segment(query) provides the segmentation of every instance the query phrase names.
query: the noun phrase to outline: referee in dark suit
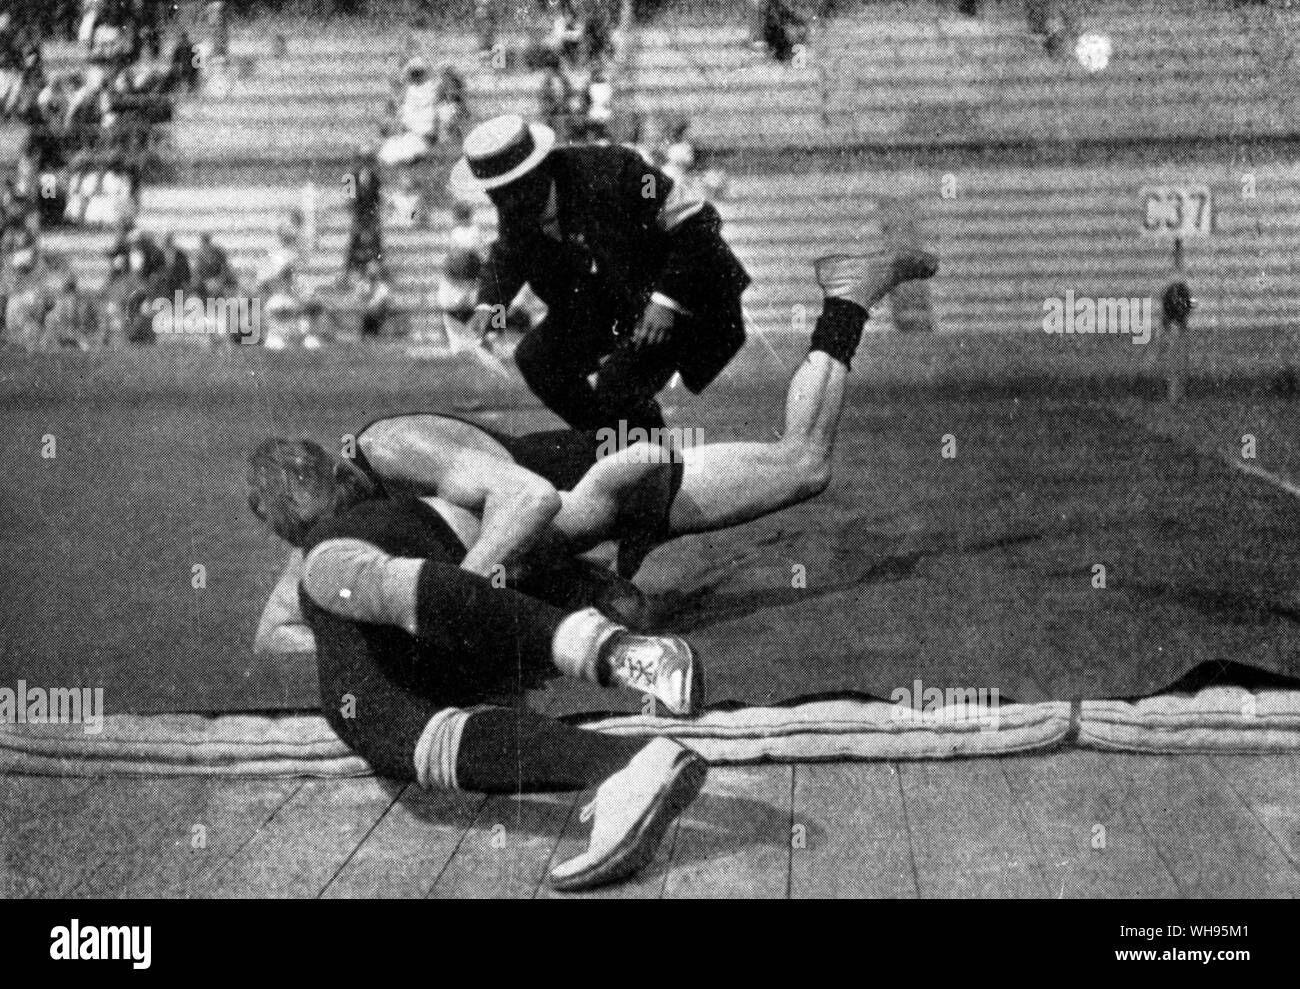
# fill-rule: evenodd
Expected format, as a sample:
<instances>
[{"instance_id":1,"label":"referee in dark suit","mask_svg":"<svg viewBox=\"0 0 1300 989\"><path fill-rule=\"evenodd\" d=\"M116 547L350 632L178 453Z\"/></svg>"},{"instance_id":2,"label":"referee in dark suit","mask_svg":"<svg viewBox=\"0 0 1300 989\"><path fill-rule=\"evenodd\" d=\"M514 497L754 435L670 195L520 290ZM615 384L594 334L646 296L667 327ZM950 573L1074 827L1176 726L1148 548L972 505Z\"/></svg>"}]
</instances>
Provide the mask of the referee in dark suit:
<instances>
[{"instance_id":1,"label":"referee in dark suit","mask_svg":"<svg viewBox=\"0 0 1300 989\"><path fill-rule=\"evenodd\" d=\"M548 305L548 317L526 335L515 352L515 361L532 391L574 429L664 427L656 396L677 371L690 391L700 393L745 343L741 295L751 279L721 236L721 219L712 205L687 195L636 152L620 146L587 144L557 147L553 130L508 114L478 125L464 141L464 156L452 171L452 190L463 199L485 191L498 210L499 236L478 279L478 305L469 327L478 334L504 324L505 310L525 283ZM587 378L597 373L594 389Z\"/></svg>"}]
</instances>

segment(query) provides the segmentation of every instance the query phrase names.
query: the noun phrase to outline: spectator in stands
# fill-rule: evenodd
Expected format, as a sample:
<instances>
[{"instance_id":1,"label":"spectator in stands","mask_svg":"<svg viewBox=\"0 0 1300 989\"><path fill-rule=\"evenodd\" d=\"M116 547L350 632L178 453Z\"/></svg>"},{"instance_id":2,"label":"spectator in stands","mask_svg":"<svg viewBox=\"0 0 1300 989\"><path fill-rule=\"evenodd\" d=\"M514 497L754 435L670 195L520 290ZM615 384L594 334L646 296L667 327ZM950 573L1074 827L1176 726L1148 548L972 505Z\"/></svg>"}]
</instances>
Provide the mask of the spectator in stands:
<instances>
[{"instance_id":1,"label":"spectator in stands","mask_svg":"<svg viewBox=\"0 0 1300 989\"><path fill-rule=\"evenodd\" d=\"M398 179L398 186L388 198L387 224L395 227L407 229L417 227L426 227L428 220L425 198L411 170L403 170ZM351 256L351 240L349 246L349 256ZM378 244L375 248L378 257Z\"/></svg>"},{"instance_id":2,"label":"spectator in stands","mask_svg":"<svg viewBox=\"0 0 1300 989\"><path fill-rule=\"evenodd\" d=\"M11 13L7 11L0 11L0 103L7 117L17 102L22 80L23 59L17 32L14 27Z\"/></svg>"},{"instance_id":3,"label":"spectator in stands","mask_svg":"<svg viewBox=\"0 0 1300 989\"><path fill-rule=\"evenodd\" d=\"M453 207L453 226L449 234L448 249L437 293L437 306L445 315L462 323L467 323L473 314L476 301L477 281L487 251L481 232L474 221L474 208L467 203L457 202Z\"/></svg>"},{"instance_id":4,"label":"spectator in stands","mask_svg":"<svg viewBox=\"0 0 1300 989\"><path fill-rule=\"evenodd\" d=\"M603 68L597 65L592 72L588 88L588 97L586 103L585 140L596 142L607 142L610 138L610 131L613 114L613 99L614 93L612 84Z\"/></svg>"},{"instance_id":5,"label":"spectator in stands","mask_svg":"<svg viewBox=\"0 0 1300 989\"><path fill-rule=\"evenodd\" d=\"M79 40L86 45L88 60L92 63L111 69L119 68L133 62L139 53L139 42L137 26L132 19L130 5L126 0L87 0L86 13L79 30Z\"/></svg>"},{"instance_id":6,"label":"spectator in stands","mask_svg":"<svg viewBox=\"0 0 1300 989\"><path fill-rule=\"evenodd\" d=\"M367 265L364 276L358 285L357 293L361 306L360 334L362 338L376 338L382 335L391 311L391 300L392 290L386 273L378 260L373 260Z\"/></svg>"},{"instance_id":7,"label":"spectator in stands","mask_svg":"<svg viewBox=\"0 0 1300 989\"><path fill-rule=\"evenodd\" d=\"M569 118L569 108L571 96L571 88L566 75L561 69L559 58L552 53L547 52L542 63L543 73L538 95L539 119L545 124L555 130L561 141L566 143L572 136Z\"/></svg>"},{"instance_id":8,"label":"spectator in stands","mask_svg":"<svg viewBox=\"0 0 1300 989\"><path fill-rule=\"evenodd\" d=\"M0 253L7 255L11 249L12 238L25 226L25 215L30 206L18 195L12 177L6 177L0 185Z\"/></svg>"},{"instance_id":9,"label":"spectator in stands","mask_svg":"<svg viewBox=\"0 0 1300 989\"><path fill-rule=\"evenodd\" d=\"M804 43L807 37L807 24L784 0L748 0L751 46L757 51L769 53L778 61L787 62L793 57L795 46Z\"/></svg>"},{"instance_id":10,"label":"spectator in stands","mask_svg":"<svg viewBox=\"0 0 1300 989\"><path fill-rule=\"evenodd\" d=\"M589 0L582 22L583 33L580 45L580 58L589 64L602 63L613 55L612 35L613 29L610 13L610 5L602 0Z\"/></svg>"},{"instance_id":11,"label":"spectator in stands","mask_svg":"<svg viewBox=\"0 0 1300 989\"><path fill-rule=\"evenodd\" d=\"M199 245L195 255L193 270L194 285L198 292L208 299L228 296L238 291L239 279L230 262L225 250L214 242L210 232L206 231L199 234Z\"/></svg>"},{"instance_id":12,"label":"spectator in stands","mask_svg":"<svg viewBox=\"0 0 1300 989\"><path fill-rule=\"evenodd\" d=\"M382 257L382 184L373 149L367 144L358 149L351 171L346 175L345 190L351 198L350 232L342 276L343 280L364 272L369 264Z\"/></svg>"},{"instance_id":13,"label":"spectator in stands","mask_svg":"<svg viewBox=\"0 0 1300 989\"><path fill-rule=\"evenodd\" d=\"M217 60L224 60L228 52L229 29L226 5L222 0L210 0L204 6L203 19L208 32L207 43L207 57Z\"/></svg>"},{"instance_id":14,"label":"spectator in stands","mask_svg":"<svg viewBox=\"0 0 1300 989\"><path fill-rule=\"evenodd\" d=\"M158 270L149 271L151 248L157 250L151 239L137 231L128 252L126 288L125 323L126 342L133 344L144 345L156 343L156 335L153 325L153 307L149 304L152 299L160 296Z\"/></svg>"},{"instance_id":15,"label":"spectator in stands","mask_svg":"<svg viewBox=\"0 0 1300 989\"><path fill-rule=\"evenodd\" d=\"M425 156L437 139L438 121L438 86L429 76L428 63L421 57L417 56L409 61L404 72L405 78L397 110L397 123L399 132L386 140L380 152L380 160L387 165L408 164Z\"/></svg>"},{"instance_id":16,"label":"spectator in stands","mask_svg":"<svg viewBox=\"0 0 1300 989\"><path fill-rule=\"evenodd\" d=\"M134 216L120 217L113 225L116 236L108 251L110 263L119 258L126 260L132 249L138 248L143 252L144 258L142 273L147 276L164 264L166 260L161 250L147 234L135 227Z\"/></svg>"},{"instance_id":17,"label":"spectator in stands","mask_svg":"<svg viewBox=\"0 0 1300 989\"><path fill-rule=\"evenodd\" d=\"M2 108L5 116L22 120L30 120L30 115L37 99L46 84L46 78L42 56L38 45L31 44L24 50L17 88L10 91L9 98Z\"/></svg>"},{"instance_id":18,"label":"spectator in stands","mask_svg":"<svg viewBox=\"0 0 1300 989\"><path fill-rule=\"evenodd\" d=\"M1074 48L1075 36L1075 31L1070 18L1065 11L1058 7L1053 7L1047 15L1046 30L1046 36L1044 40L1044 48L1049 56L1056 57L1064 55L1068 57Z\"/></svg>"},{"instance_id":19,"label":"spectator in stands","mask_svg":"<svg viewBox=\"0 0 1300 989\"><path fill-rule=\"evenodd\" d=\"M158 0L132 0L130 15L137 37L139 46L150 58L158 59L161 54L162 29L161 18L163 3Z\"/></svg>"},{"instance_id":20,"label":"spectator in stands","mask_svg":"<svg viewBox=\"0 0 1300 989\"><path fill-rule=\"evenodd\" d=\"M277 229L275 242L270 249L258 277L259 291L296 293L297 278L301 273L305 258L303 243L303 215L300 209L295 208L290 211Z\"/></svg>"},{"instance_id":21,"label":"spectator in stands","mask_svg":"<svg viewBox=\"0 0 1300 989\"><path fill-rule=\"evenodd\" d=\"M100 294L102 317L102 342L107 347L118 347L127 343L127 310L133 289L129 273L127 252L110 254L110 269L108 278Z\"/></svg>"},{"instance_id":22,"label":"spectator in stands","mask_svg":"<svg viewBox=\"0 0 1300 989\"><path fill-rule=\"evenodd\" d=\"M458 72L451 66L443 66L436 93L436 103L435 110L437 125L435 140L442 143L458 142L462 139L469 120L469 113L465 96L465 82Z\"/></svg>"},{"instance_id":23,"label":"spectator in stands","mask_svg":"<svg viewBox=\"0 0 1300 989\"><path fill-rule=\"evenodd\" d=\"M483 58L491 53L496 40L497 14L494 0L474 0L473 13L479 56Z\"/></svg>"},{"instance_id":24,"label":"spectator in stands","mask_svg":"<svg viewBox=\"0 0 1300 989\"><path fill-rule=\"evenodd\" d=\"M169 231L162 237L161 248L162 262L161 266L162 278L161 295L171 299L176 291L189 292L192 284L192 272L188 257L176 242L174 234Z\"/></svg>"},{"instance_id":25,"label":"spectator in stands","mask_svg":"<svg viewBox=\"0 0 1300 989\"><path fill-rule=\"evenodd\" d=\"M6 341L28 348L34 348L41 339L47 300L43 292L44 276L36 240L24 225L11 236L8 248L0 262L0 295L5 301L4 327Z\"/></svg>"},{"instance_id":26,"label":"spectator in stands","mask_svg":"<svg viewBox=\"0 0 1300 989\"><path fill-rule=\"evenodd\" d=\"M579 63L586 29L583 21L578 17L569 0L561 0L545 42L545 47L560 59L562 64L571 66Z\"/></svg>"},{"instance_id":27,"label":"spectator in stands","mask_svg":"<svg viewBox=\"0 0 1300 989\"><path fill-rule=\"evenodd\" d=\"M99 345L103 341L96 301L88 294L79 290L76 275L68 271L64 276L60 290L54 295L45 321L42 342L42 349L71 349L88 350Z\"/></svg>"},{"instance_id":28,"label":"spectator in stands","mask_svg":"<svg viewBox=\"0 0 1300 989\"><path fill-rule=\"evenodd\" d=\"M169 90L192 93L197 90L200 80L201 51L199 45L191 40L187 32L182 30L177 37L173 48L168 70Z\"/></svg>"},{"instance_id":29,"label":"spectator in stands","mask_svg":"<svg viewBox=\"0 0 1300 989\"><path fill-rule=\"evenodd\" d=\"M692 172L695 164L695 150L688 136L690 124L686 119L678 119L667 126L667 135L662 154L661 170L675 181L685 181Z\"/></svg>"}]
</instances>

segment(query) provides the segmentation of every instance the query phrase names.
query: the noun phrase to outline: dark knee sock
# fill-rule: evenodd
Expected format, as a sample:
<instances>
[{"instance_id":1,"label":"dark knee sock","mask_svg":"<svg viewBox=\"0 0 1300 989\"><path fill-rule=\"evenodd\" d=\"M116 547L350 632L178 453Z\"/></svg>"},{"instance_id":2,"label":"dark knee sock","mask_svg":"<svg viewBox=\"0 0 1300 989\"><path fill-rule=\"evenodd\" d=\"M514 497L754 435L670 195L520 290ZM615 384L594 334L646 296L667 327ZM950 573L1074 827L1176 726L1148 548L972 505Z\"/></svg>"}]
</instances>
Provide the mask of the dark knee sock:
<instances>
[{"instance_id":1,"label":"dark knee sock","mask_svg":"<svg viewBox=\"0 0 1300 989\"><path fill-rule=\"evenodd\" d=\"M463 726L456 758L457 785L463 790L491 793L547 792L579 790L595 786L624 767L647 744L645 740L619 737L572 727L525 710L489 708L471 712Z\"/></svg>"},{"instance_id":2,"label":"dark knee sock","mask_svg":"<svg viewBox=\"0 0 1300 989\"><path fill-rule=\"evenodd\" d=\"M855 303L841 298L826 298L823 309L819 316L810 343L810 352L820 350L851 369L851 359L859 344L868 313Z\"/></svg>"}]
</instances>

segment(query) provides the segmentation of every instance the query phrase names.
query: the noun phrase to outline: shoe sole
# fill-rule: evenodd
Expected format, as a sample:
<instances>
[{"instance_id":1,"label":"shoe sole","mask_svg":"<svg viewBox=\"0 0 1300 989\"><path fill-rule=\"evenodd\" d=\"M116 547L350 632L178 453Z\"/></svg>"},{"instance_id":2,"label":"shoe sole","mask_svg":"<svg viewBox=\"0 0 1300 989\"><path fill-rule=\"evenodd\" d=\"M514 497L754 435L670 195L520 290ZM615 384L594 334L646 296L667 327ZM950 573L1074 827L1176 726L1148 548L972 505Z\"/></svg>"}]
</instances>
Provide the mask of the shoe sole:
<instances>
[{"instance_id":1,"label":"shoe sole","mask_svg":"<svg viewBox=\"0 0 1300 989\"><path fill-rule=\"evenodd\" d=\"M638 872L651 862L669 826L699 794L707 777L708 764L697 755L689 754L677 764L675 773L628 836L605 859L586 870L562 879L550 878L550 885L558 892L585 890L619 881Z\"/></svg>"},{"instance_id":2,"label":"shoe sole","mask_svg":"<svg viewBox=\"0 0 1300 989\"><path fill-rule=\"evenodd\" d=\"M905 258L910 262L914 262L926 269L924 273L916 274L900 280L897 285L913 280L925 280L937 273L940 263L937 255L919 248L907 248L896 251L867 255L854 255L842 253L827 255L817 259L813 264L815 277L820 286L823 282L822 270L824 265L846 260L863 260L869 263L883 262L891 260L896 263Z\"/></svg>"}]
</instances>

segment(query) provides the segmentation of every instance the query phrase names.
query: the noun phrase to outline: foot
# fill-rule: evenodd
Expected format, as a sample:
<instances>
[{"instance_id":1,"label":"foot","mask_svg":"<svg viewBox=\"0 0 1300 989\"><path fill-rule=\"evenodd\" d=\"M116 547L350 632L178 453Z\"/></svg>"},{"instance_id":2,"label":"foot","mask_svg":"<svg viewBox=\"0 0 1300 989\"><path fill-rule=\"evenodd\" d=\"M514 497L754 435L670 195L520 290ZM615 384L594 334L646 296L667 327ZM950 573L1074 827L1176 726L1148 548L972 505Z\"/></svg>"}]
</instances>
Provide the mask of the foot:
<instances>
[{"instance_id":1,"label":"foot","mask_svg":"<svg viewBox=\"0 0 1300 989\"><path fill-rule=\"evenodd\" d=\"M575 567L579 582L579 599L571 603L577 607L594 606L607 618L634 631L647 626L650 613L650 602L646 595L633 583L620 577L608 568L587 560L578 560Z\"/></svg>"},{"instance_id":2,"label":"foot","mask_svg":"<svg viewBox=\"0 0 1300 989\"><path fill-rule=\"evenodd\" d=\"M624 632L610 643L608 655L612 681L619 686L651 695L665 706L672 716L685 717L698 713L704 707L704 677L702 664L687 641L674 636L653 636Z\"/></svg>"},{"instance_id":3,"label":"foot","mask_svg":"<svg viewBox=\"0 0 1300 989\"><path fill-rule=\"evenodd\" d=\"M869 310L901 283L915 279L926 279L937 273L939 262L935 255L919 249L904 248L896 251L872 255L831 255L818 259L814 264L817 279L827 298L842 298Z\"/></svg>"},{"instance_id":4,"label":"foot","mask_svg":"<svg viewBox=\"0 0 1300 989\"><path fill-rule=\"evenodd\" d=\"M583 809L580 819L594 821L587 851L553 868L549 876L552 887L561 891L582 890L623 879L642 869L653 857L669 825L699 794L707 774L707 765L699 756L669 738L655 738L633 758L627 767L601 783L592 802Z\"/></svg>"}]
</instances>

